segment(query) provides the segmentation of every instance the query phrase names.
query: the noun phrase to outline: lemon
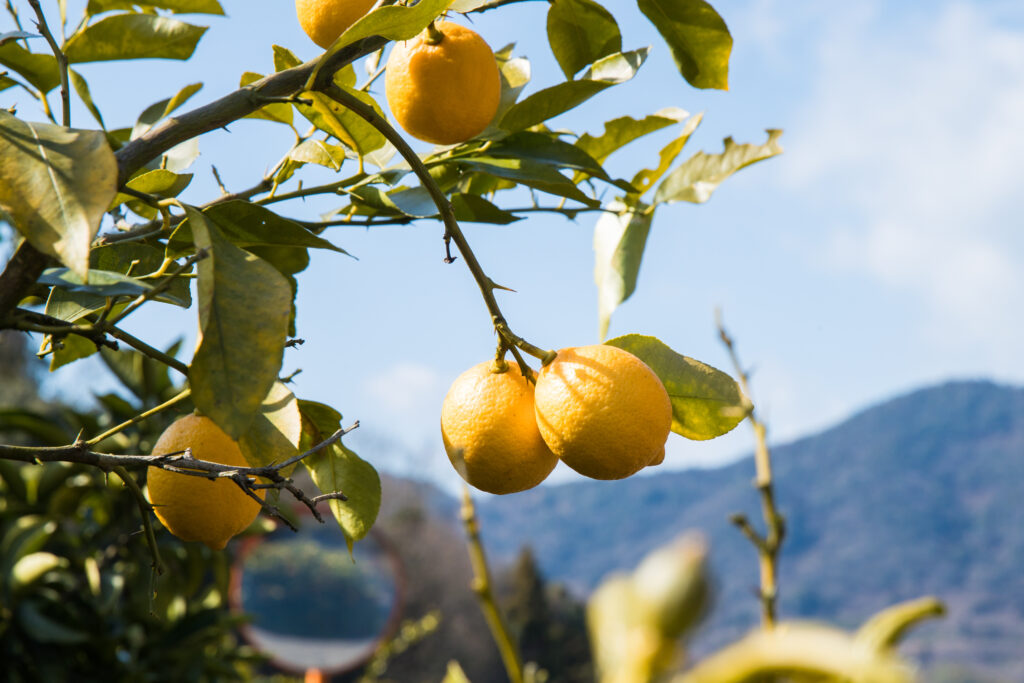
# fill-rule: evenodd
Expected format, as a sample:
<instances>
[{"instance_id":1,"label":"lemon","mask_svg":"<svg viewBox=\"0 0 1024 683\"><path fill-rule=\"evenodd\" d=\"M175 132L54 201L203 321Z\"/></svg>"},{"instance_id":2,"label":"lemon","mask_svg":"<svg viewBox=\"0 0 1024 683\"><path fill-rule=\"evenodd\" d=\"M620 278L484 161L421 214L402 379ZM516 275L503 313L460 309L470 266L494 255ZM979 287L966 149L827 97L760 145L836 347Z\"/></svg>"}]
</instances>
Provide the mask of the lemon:
<instances>
[{"instance_id":1,"label":"lemon","mask_svg":"<svg viewBox=\"0 0 1024 683\"><path fill-rule=\"evenodd\" d=\"M671 427L672 411L669 396L658 376L637 357L621 349L604 344L561 349L553 361L543 368L537 378L535 394L536 418L541 435L548 446L567 465L581 474L596 479L622 479L650 464L658 464L664 456L664 446Z\"/></svg>"},{"instance_id":2,"label":"lemon","mask_svg":"<svg viewBox=\"0 0 1024 683\"><path fill-rule=\"evenodd\" d=\"M481 490L497 494L513 493L534 487L546 478L559 461L542 440L534 415L534 387L521 373L513 362L504 372L498 372L494 360L478 364L462 373L452 384L443 402L441 413L441 429L445 449L454 467L468 483Z\"/></svg>"},{"instance_id":3,"label":"lemon","mask_svg":"<svg viewBox=\"0 0 1024 683\"><path fill-rule=\"evenodd\" d=\"M301 27L312 40L319 46L326 49L348 28L371 9L375 0L296 0L295 4L297 16Z\"/></svg>"},{"instance_id":4,"label":"lemon","mask_svg":"<svg viewBox=\"0 0 1024 683\"><path fill-rule=\"evenodd\" d=\"M412 40L396 43L387 62L385 84L385 93L391 112L405 131L418 139L438 144L456 144L476 136L488 126L497 111L501 89L498 67L490 47L476 32L451 22L439 21L435 27L442 37L436 44L431 44L430 32L425 31Z\"/></svg>"},{"instance_id":5,"label":"lemon","mask_svg":"<svg viewBox=\"0 0 1024 683\"><path fill-rule=\"evenodd\" d=\"M182 540L202 542L214 550L223 549L230 538L247 528L260 512L260 505L245 493L233 482L227 479L210 480L151 467L148 476L148 494L157 517L170 532ZM189 414L178 419L161 434L152 451L153 456L179 452L191 447L193 458L244 468L248 465L238 445L209 418ZM263 497L263 491L257 491L257 495Z\"/></svg>"}]
</instances>

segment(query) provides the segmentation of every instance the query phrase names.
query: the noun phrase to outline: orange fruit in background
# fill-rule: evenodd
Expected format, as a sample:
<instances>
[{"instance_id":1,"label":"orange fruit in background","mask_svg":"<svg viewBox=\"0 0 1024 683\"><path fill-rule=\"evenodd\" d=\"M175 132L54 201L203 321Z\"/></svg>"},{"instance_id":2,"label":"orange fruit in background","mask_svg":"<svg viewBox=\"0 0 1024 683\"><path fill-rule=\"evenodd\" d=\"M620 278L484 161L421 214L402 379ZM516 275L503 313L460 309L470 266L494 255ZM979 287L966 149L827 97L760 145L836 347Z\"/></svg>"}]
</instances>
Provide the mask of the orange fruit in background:
<instances>
[{"instance_id":1,"label":"orange fruit in background","mask_svg":"<svg viewBox=\"0 0 1024 683\"><path fill-rule=\"evenodd\" d=\"M441 413L441 429L445 449L455 469L471 485L488 493L505 494L526 490L540 484L556 466L558 459L546 446L538 430L534 409L534 386L523 376L515 363L508 363L506 372L495 372L496 363L492 360L476 365L462 373L452 384L443 402Z\"/></svg>"},{"instance_id":2,"label":"orange fruit in background","mask_svg":"<svg viewBox=\"0 0 1024 683\"><path fill-rule=\"evenodd\" d=\"M500 75L493 53L488 45L476 32L454 23L439 20L435 26L443 37L437 44L431 44L429 31L425 31L412 40L396 42L387 63L385 83L385 93L392 114L405 131L418 139L437 144L456 144L474 137L487 128L498 108L501 91Z\"/></svg>"},{"instance_id":3,"label":"orange fruit in background","mask_svg":"<svg viewBox=\"0 0 1024 683\"><path fill-rule=\"evenodd\" d=\"M150 467L148 474L148 496L157 517L170 532L182 540L203 542L213 550L223 549L229 539L247 528L258 515L261 506L229 479L212 480ZM209 418L195 415L187 415L176 420L162 433L154 446L152 455L161 455L175 453L191 447L193 458L239 467L249 467L238 445ZM263 498L263 491L256 491L257 495Z\"/></svg>"},{"instance_id":4,"label":"orange fruit in background","mask_svg":"<svg viewBox=\"0 0 1024 683\"><path fill-rule=\"evenodd\" d=\"M605 344L561 349L553 361L541 369L536 382L535 399L536 420L545 443L567 465L581 474L596 479L620 479L630 476L644 467L661 461L671 425L672 409L666 389L655 373L635 355Z\"/></svg>"},{"instance_id":5,"label":"orange fruit in background","mask_svg":"<svg viewBox=\"0 0 1024 683\"><path fill-rule=\"evenodd\" d=\"M295 5L299 24L308 36L320 47L326 49L348 28L368 12L375 3L375 0L296 0Z\"/></svg>"}]
</instances>

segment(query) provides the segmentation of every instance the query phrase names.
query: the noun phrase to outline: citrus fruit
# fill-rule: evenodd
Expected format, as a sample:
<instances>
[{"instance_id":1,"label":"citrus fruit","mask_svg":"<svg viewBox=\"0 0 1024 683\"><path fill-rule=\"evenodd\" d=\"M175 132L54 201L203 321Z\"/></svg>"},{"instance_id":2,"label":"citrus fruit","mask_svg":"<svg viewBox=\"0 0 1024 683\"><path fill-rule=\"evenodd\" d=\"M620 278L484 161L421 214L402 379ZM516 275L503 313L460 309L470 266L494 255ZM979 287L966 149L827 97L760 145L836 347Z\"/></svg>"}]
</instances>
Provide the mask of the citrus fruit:
<instances>
[{"instance_id":1,"label":"citrus fruit","mask_svg":"<svg viewBox=\"0 0 1024 683\"><path fill-rule=\"evenodd\" d=\"M326 49L350 26L367 13L374 4L375 0L295 0L296 12L300 25L307 35L319 46Z\"/></svg>"},{"instance_id":2,"label":"citrus fruit","mask_svg":"<svg viewBox=\"0 0 1024 683\"><path fill-rule=\"evenodd\" d=\"M474 137L486 128L497 111L501 88L498 67L490 47L476 32L454 23L440 20L435 26L441 37L438 43L432 44L429 29L411 40L396 43L387 62L385 85L386 97L393 116L409 134L421 140L438 144L456 144Z\"/></svg>"},{"instance_id":3,"label":"citrus fruit","mask_svg":"<svg viewBox=\"0 0 1024 683\"><path fill-rule=\"evenodd\" d=\"M462 373L452 384L443 402L441 413L441 429L445 449L454 467L468 483L481 490L497 494L507 494L532 488L544 480L559 461L541 438L534 415L534 387L512 362L504 372L497 372L496 362L492 360L476 365Z\"/></svg>"},{"instance_id":4,"label":"citrus fruit","mask_svg":"<svg viewBox=\"0 0 1024 683\"><path fill-rule=\"evenodd\" d=\"M199 541L216 550L223 549L230 538L247 528L260 512L260 505L245 493L233 482L227 479L210 480L151 467L148 478L149 499L158 518L171 533L185 541ZM209 418L189 414L178 419L161 434L152 451L153 456L178 452L190 447L194 458L243 468L249 466L238 445Z\"/></svg>"},{"instance_id":5,"label":"citrus fruit","mask_svg":"<svg viewBox=\"0 0 1024 683\"><path fill-rule=\"evenodd\" d=\"M620 479L631 475L647 465L660 463L671 425L672 409L668 394L658 376L637 357L621 349L604 344L561 349L553 361L543 368L537 378L535 394L536 418L541 435L552 451L571 468L586 476L597 479Z\"/></svg>"}]
</instances>

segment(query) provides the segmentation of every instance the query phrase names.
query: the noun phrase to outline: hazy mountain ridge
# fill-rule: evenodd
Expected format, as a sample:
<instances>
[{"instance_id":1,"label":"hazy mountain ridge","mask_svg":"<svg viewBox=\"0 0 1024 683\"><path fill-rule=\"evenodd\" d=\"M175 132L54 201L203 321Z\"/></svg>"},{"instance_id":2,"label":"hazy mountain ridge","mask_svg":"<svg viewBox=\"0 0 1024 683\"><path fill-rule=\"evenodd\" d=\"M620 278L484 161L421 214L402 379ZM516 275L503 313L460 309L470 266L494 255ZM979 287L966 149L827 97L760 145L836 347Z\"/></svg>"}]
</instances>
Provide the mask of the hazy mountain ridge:
<instances>
[{"instance_id":1,"label":"hazy mountain ridge","mask_svg":"<svg viewBox=\"0 0 1024 683\"><path fill-rule=\"evenodd\" d=\"M1024 497L1024 389L979 382L954 382L913 392L866 410L821 434L773 449L778 503L789 524L782 560L780 608L785 617L825 618L851 628L887 604L932 593L946 600L951 613L945 620L921 628L908 643L907 650L925 661L952 660L983 666L1012 680L1024 680ZM548 578L565 582L581 593L591 590L607 572L632 567L645 553L688 529L700 529L710 539L712 564L719 588L713 615L704 625L696 646L704 650L736 637L758 621L758 605L753 593L757 580L754 550L727 521L728 514L743 511L759 523L758 498L750 483L754 473L751 459L718 469L668 472L616 482L589 482L539 488L522 494L483 501L480 507L485 540L496 556L508 558L522 545L529 542Z\"/></svg>"}]
</instances>

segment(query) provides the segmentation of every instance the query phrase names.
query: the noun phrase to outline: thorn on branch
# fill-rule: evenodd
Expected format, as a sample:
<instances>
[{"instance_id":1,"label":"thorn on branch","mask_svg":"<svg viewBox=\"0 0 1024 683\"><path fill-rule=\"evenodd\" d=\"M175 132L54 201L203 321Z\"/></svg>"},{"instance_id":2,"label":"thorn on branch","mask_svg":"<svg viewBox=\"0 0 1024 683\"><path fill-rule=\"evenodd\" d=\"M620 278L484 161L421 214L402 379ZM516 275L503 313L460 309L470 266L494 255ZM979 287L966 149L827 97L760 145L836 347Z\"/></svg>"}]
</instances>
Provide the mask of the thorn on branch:
<instances>
[{"instance_id":1,"label":"thorn on branch","mask_svg":"<svg viewBox=\"0 0 1024 683\"><path fill-rule=\"evenodd\" d=\"M300 346L304 344L306 340L299 338L295 338L286 341L284 345L285 348L292 348Z\"/></svg>"}]
</instances>

